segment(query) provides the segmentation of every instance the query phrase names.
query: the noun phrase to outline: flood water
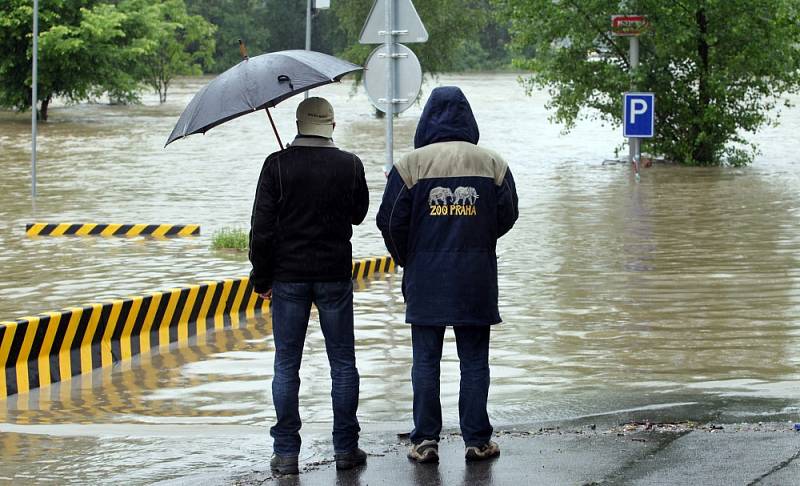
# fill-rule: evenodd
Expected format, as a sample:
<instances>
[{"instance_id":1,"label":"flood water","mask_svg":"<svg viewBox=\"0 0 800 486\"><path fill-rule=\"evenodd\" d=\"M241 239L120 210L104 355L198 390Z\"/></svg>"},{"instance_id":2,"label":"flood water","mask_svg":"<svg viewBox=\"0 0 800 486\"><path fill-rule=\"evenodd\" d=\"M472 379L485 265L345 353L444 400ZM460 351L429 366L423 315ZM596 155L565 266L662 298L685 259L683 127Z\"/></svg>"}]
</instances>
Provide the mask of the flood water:
<instances>
[{"instance_id":1,"label":"flood water","mask_svg":"<svg viewBox=\"0 0 800 486\"><path fill-rule=\"evenodd\" d=\"M513 74L442 76L435 84L458 84L470 100L481 130L481 144L503 153L514 173L520 197L520 220L498 246L502 324L492 330L490 416L497 427L612 413L616 411L707 404L712 414L734 420L800 417L800 180L797 135L800 131L800 108L785 111L780 127L766 129L752 138L763 151L751 167L698 169L659 165L644 171L638 184L626 165L605 164L621 141L620 130L585 122L567 136L547 121L546 94L525 97ZM247 275L246 257L210 250L210 234L221 227L247 227L256 182L264 156L277 148L263 113L256 113L162 148L183 106L205 80L179 81L162 107L148 95L143 106L115 107L104 105L55 106L40 133L39 196L33 209L29 193L29 116L0 115L0 321L67 306L213 279ZM195 474L265 469L270 450L272 350L268 315L166 354L151 356L0 403L0 478L26 482L35 477L75 483L149 482ZM362 282L356 292L356 346L361 379L360 416L366 450L379 453L386 438L411 428L410 329L404 324L398 274ZM371 192L371 212L352 240L355 258L387 253L373 221L383 189L383 122L374 118L365 94L339 84L314 91L331 99L337 114L336 144L362 156ZM305 461L331 456L328 362L317 318L313 314L300 378ZM24 224L32 221L116 223L199 223L203 229L200 237L161 241L142 238L27 238ZM448 333L442 370L444 427L457 428L458 365L452 334ZM413 107L395 122L396 156L409 152L420 107ZM280 104L273 113L284 140L291 138L297 98Z\"/></svg>"}]
</instances>

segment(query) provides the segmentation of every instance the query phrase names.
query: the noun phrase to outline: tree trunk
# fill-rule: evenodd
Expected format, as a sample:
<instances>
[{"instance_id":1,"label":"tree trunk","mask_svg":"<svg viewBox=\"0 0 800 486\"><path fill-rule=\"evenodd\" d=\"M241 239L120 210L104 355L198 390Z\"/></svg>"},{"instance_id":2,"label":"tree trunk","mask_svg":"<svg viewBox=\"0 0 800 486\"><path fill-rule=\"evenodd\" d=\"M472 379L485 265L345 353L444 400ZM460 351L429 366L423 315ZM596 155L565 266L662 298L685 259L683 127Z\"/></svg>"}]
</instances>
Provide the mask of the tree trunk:
<instances>
[{"instance_id":1,"label":"tree trunk","mask_svg":"<svg viewBox=\"0 0 800 486\"><path fill-rule=\"evenodd\" d=\"M44 121L48 121L48 108L52 98L52 94L48 94L41 102L41 108L38 116L40 120Z\"/></svg>"},{"instance_id":2,"label":"tree trunk","mask_svg":"<svg viewBox=\"0 0 800 486\"><path fill-rule=\"evenodd\" d=\"M712 136L706 118L706 113L711 102L708 86L709 69L709 47L707 38L708 30L708 21L705 10L701 8L696 13L696 20L699 30L697 52L699 60L698 95L695 117L692 129L693 140L692 159L700 165L711 165L714 161L714 150Z\"/></svg>"}]
</instances>

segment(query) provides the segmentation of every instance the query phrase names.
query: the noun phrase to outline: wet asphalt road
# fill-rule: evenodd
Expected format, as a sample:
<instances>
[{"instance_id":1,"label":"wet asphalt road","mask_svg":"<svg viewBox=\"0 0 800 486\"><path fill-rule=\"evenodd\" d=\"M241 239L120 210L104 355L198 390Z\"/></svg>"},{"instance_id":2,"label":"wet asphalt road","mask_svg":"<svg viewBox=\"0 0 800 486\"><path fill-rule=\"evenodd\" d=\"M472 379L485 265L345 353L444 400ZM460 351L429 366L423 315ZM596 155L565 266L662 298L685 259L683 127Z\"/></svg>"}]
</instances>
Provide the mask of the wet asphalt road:
<instances>
[{"instance_id":1,"label":"wet asphalt road","mask_svg":"<svg viewBox=\"0 0 800 486\"><path fill-rule=\"evenodd\" d=\"M336 471L332 461L301 464L301 475L273 477L269 471L268 458L248 471L224 473L214 477L203 475L159 483L163 486L192 486L199 484L305 486L312 485L360 486L383 485L397 486L482 485L514 486L533 485L622 485L787 486L800 485L800 433L793 430L793 421L720 424L715 422L680 421L670 412L636 413L580 419L496 431L494 440L501 446L501 457L485 462L465 463L461 436L453 430L444 435L440 443L440 464L414 464L406 458L407 443L403 437L388 435L367 450L370 455L366 466L348 471Z\"/></svg>"},{"instance_id":2,"label":"wet asphalt road","mask_svg":"<svg viewBox=\"0 0 800 486\"><path fill-rule=\"evenodd\" d=\"M800 433L791 432L787 425L783 431L756 430L752 431L698 430L687 432L637 432L620 436L612 432L578 433L572 430L554 434L503 434L497 440L503 452L499 458L486 463L464 463L463 446L458 437L451 437L443 441L440 448L441 458L439 465L421 465L410 463L401 450L370 458L367 466L357 470L339 472L330 464L294 477L272 478L253 476L239 480L237 484L315 485L426 485L659 485L760 485L783 486L800 485Z\"/></svg>"}]
</instances>

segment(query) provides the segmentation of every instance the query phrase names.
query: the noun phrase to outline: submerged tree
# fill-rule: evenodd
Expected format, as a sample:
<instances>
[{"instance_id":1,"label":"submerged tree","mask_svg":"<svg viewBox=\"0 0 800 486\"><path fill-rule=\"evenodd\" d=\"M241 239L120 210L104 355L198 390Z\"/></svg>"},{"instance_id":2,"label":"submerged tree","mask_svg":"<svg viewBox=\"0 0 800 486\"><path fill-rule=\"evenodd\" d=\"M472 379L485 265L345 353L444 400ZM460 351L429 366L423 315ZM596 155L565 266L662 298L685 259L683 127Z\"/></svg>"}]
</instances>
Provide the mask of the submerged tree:
<instances>
[{"instance_id":1,"label":"submerged tree","mask_svg":"<svg viewBox=\"0 0 800 486\"><path fill-rule=\"evenodd\" d=\"M128 31L138 31L151 42L139 61L137 68L141 78L158 94L160 103L166 102L168 89L171 82L177 75L199 75L212 66L215 47L214 34L216 28L201 16L188 14L184 0L164 0L160 2L149 0L124 0L118 5L128 16Z\"/></svg>"},{"instance_id":2,"label":"submerged tree","mask_svg":"<svg viewBox=\"0 0 800 486\"><path fill-rule=\"evenodd\" d=\"M476 38L480 30L488 21L490 15L472 0L415 0L414 5L429 35L428 41L424 43L410 43L406 45L418 56L424 77L464 67L459 56L463 56L469 47L464 44ZM332 13L338 23L344 45L338 55L357 64L365 64L370 53L378 46L358 44L358 40L371 8L376 0L349 0L332 3ZM363 72L357 72L355 78L355 86L362 81ZM375 115L380 118L385 114L376 108Z\"/></svg>"},{"instance_id":3,"label":"submerged tree","mask_svg":"<svg viewBox=\"0 0 800 486\"><path fill-rule=\"evenodd\" d=\"M621 94L629 90L633 81L638 90L656 92L656 138L648 140L650 150L670 160L693 165L745 164L751 162L757 149L743 136L777 120L776 108L782 103L789 105L782 96L800 89L800 4L793 0L634 0L627 2L612 0L495 0L512 23L513 46L518 51L533 48L534 58L517 54L516 64L534 73L524 81L527 89L545 88L553 95L548 107L554 110L553 119L571 128L577 119L594 116L618 125L622 117ZM628 40L610 35L610 15L623 13L647 15L652 27L641 38L641 65L633 72L628 63Z\"/></svg>"},{"instance_id":4,"label":"submerged tree","mask_svg":"<svg viewBox=\"0 0 800 486\"><path fill-rule=\"evenodd\" d=\"M428 43L408 45L418 54L425 70L436 72L481 68L505 67L510 63L505 47L508 37L506 26L496 20L490 0L415 0L414 3L431 36ZM237 47L239 38L245 40L252 55L287 49L303 49L305 45L306 0L185 0L190 12L201 15L218 27L216 34L215 70L223 71L240 61ZM315 10L313 14L311 43L313 50L345 57L361 63L375 46L358 45L358 37L375 0L333 0L330 9Z\"/></svg>"},{"instance_id":5,"label":"submerged tree","mask_svg":"<svg viewBox=\"0 0 800 486\"><path fill-rule=\"evenodd\" d=\"M45 3L40 11L39 64L38 88L40 95L40 119L47 120L49 106L54 97L61 97L70 103L107 96L113 101L128 102L136 100L144 82L152 80L165 87L172 75L197 72L191 68L199 61L209 57L214 44L208 44L214 30L202 19L184 15L183 0L150 1L138 0L122 0L119 4L86 0L54 0ZM4 54L0 58L0 106L20 110L28 109L31 105L32 23L32 8L30 0L7 0L0 4L0 49ZM159 75L157 68L165 71ZM165 59L167 65L159 64Z\"/></svg>"},{"instance_id":6,"label":"submerged tree","mask_svg":"<svg viewBox=\"0 0 800 486\"><path fill-rule=\"evenodd\" d=\"M463 52L463 42L477 37L480 30L487 22L489 13L480 7L477 2L470 0L415 0L414 4L424 25L429 34L429 40L425 43L407 44L419 58L423 71L427 73L436 73L451 70L457 63L455 57ZM371 51L378 46L358 44L358 39L374 0L349 0L340 2L332 1L332 10L339 22L340 27L344 33L349 47L339 54L356 63L363 64Z\"/></svg>"},{"instance_id":7,"label":"submerged tree","mask_svg":"<svg viewBox=\"0 0 800 486\"><path fill-rule=\"evenodd\" d=\"M125 16L112 5L62 0L53 2L42 10L40 19L39 88L41 102L40 117L47 120L49 104L55 96L61 96L70 101L80 101L111 90L127 97L137 89L138 81L126 68L146 46L141 39L127 37L121 26ZM5 53L0 59L0 105L23 110L29 107L31 102L32 14L31 2L24 0L7 0L0 8L0 48Z\"/></svg>"},{"instance_id":8,"label":"submerged tree","mask_svg":"<svg viewBox=\"0 0 800 486\"><path fill-rule=\"evenodd\" d=\"M268 44L271 40L270 27L267 17L269 12L265 0L186 0L188 11L193 14L200 15L216 26L215 37L214 70L222 72L241 61L238 48L238 40L243 38L252 56L268 51Z\"/></svg>"}]
</instances>

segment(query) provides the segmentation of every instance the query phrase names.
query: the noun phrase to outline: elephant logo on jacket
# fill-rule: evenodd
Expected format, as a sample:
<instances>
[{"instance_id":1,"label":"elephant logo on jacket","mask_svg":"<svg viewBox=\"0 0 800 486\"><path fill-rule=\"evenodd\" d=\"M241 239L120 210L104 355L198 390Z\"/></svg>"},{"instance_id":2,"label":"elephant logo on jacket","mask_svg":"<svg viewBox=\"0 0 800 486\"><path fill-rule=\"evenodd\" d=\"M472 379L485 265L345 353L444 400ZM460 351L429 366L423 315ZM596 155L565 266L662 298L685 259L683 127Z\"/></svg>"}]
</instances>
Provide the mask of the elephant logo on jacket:
<instances>
[{"instance_id":1,"label":"elephant logo on jacket","mask_svg":"<svg viewBox=\"0 0 800 486\"><path fill-rule=\"evenodd\" d=\"M448 188L442 187L435 187L430 191L429 198L429 205L440 205L438 204L446 205L450 200L454 199L454 195L452 191Z\"/></svg>"},{"instance_id":2,"label":"elephant logo on jacket","mask_svg":"<svg viewBox=\"0 0 800 486\"><path fill-rule=\"evenodd\" d=\"M454 192L449 188L439 186L431 189L428 200L430 208L430 216L477 216L477 209L475 203L479 196L474 187L457 187Z\"/></svg>"},{"instance_id":3,"label":"elephant logo on jacket","mask_svg":"<svg viewBox=\"0 0 800 486\"><path fill-rule=\"evenodd\" d=\"M477 191L472 187L457 187L453 194L453 204L459 205L460 204L468 204L474 205L478 197Z\"/></svg>"}]
</instances>

